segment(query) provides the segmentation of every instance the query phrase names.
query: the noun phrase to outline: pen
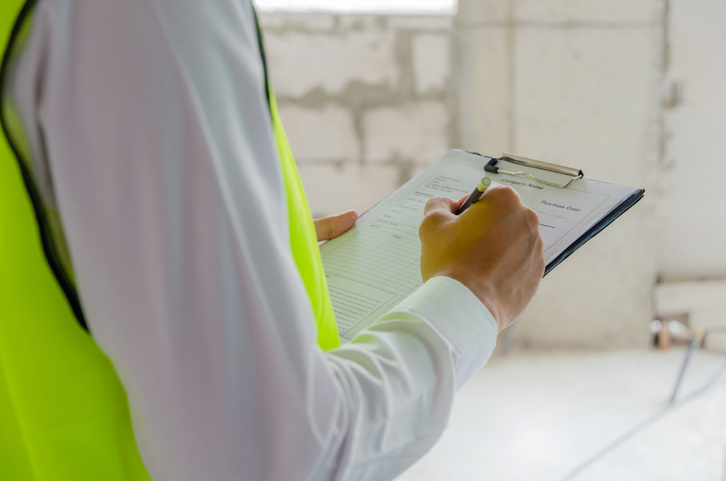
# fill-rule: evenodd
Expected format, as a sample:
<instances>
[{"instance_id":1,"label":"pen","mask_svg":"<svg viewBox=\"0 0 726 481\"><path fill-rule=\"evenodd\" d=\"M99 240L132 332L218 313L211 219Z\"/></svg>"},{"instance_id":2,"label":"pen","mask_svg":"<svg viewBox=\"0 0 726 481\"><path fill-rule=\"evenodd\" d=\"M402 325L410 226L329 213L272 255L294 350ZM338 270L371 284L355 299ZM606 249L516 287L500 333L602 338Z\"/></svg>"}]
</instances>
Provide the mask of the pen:
<instances>
[{"instance_id":1,"label":"pen","mask_svg":"<svg viewBox=\"0 0 726 481\"><path fill-rule=\"evenodd\" d=\"M491 179L485 176L466 200L457 211L455 215L459 215L479 200L491 183Z\"/></svg>"}]
</instances>

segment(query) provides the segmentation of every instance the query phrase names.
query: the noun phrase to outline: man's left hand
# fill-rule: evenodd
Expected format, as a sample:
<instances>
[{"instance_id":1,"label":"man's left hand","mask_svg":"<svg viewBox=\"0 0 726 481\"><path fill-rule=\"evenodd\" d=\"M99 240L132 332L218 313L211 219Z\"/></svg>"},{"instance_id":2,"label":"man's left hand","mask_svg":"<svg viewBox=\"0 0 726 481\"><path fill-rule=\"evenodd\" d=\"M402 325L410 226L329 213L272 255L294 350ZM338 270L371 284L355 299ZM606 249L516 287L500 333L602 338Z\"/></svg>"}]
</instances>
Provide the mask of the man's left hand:
<instances>
[{"instance_id":1,"label":"man's left hand","mask_svg":"<svg viewBox=\"0 0 726 481\"><path fill-rule=\"evenodd\" d=\"M338 215L326 217L314 220L315 227L318 241L322 241L336 238L351 228L355 223L358 218L358 214L354 209Z\"/></svg>"}]
</instances>

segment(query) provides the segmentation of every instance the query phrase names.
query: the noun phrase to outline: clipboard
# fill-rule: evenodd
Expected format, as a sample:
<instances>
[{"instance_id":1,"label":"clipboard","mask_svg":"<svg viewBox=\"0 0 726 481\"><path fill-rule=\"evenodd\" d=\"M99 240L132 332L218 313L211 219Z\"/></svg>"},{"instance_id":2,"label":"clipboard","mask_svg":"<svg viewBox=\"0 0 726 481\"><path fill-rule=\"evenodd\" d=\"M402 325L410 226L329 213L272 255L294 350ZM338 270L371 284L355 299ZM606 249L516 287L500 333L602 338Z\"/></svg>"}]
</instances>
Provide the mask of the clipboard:
<instances>
[{"instance_id":1,"label":"clipboard","mask_svg":"<svg viewBox=\"0 0 726 481\"><path fill-rule=\"evenodd\" d=\"M547 274L643 198L644 190L587 179L582 170L509 154L496 158L454 149L360 216L355 226L346 233L321 245L321 255L341 339L349 340L422 285L420 266L421 242L418 234L426 203L431 197L438 196L459 199L470 194L485 173L491 180L515 188L523 202L538 213Z\"/></svg>"},{"instance_id":2,"label":"clipboard","mask_svg":"<svg viewBox=\"0 0 726 481\"><path fill-rule=\"evenodd\" d=\"M474 152L470 153L491 159L483 168L487 173L498 174L506 174L512 176L525 177L532 181L553 187L564 189L569 187L574 181L585 178L583 170L506 153L499 158L489 157ZM608 214L602 218L576 240L563 252L547 264L543 277L545 276L576 251L636 204L644 197L645 189L636 189ZM543 179L529 171L518 170L514 171L501 168L502 161L526 168L528 170L536 170L560 174L567 177L567 181L563 183L554 182Z\"/></svg>"},{"instance_id":3,"label":"clipboard","mask_svg":"<svg viewBox=\"0 0 726 481\"><path fill-rule=\"evenodd\" d=\"M502 173L517 176L524 176L530 179L553 187L562 188L566 188L574 181L585 177L582 170L545 162L505 153L501 158L493 159L483 168L487 172L497 174ZM520 171L513 172L501 169L498 166L502 160L521 166L562 174L568 176L569 180L564 184L560 184L536 178L528 172Z\"/></svg>"}]
</instances>

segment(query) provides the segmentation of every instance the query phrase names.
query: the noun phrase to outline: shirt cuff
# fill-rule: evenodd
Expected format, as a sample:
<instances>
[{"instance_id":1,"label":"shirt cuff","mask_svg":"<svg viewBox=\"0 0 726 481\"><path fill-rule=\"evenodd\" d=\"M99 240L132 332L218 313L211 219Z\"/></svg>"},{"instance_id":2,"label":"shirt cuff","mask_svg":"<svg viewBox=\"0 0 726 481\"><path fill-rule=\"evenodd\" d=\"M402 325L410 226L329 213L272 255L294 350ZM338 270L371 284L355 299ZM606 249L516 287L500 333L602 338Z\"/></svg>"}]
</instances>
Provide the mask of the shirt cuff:
<instances>
[{"instance_id":1,"label":"shirt cuff","mask_svg":"<svg viewBox=\"0 0 726 481\"><path fill-rule=\"evenodd\" d=\"M405 312L420 318L442 337L449 345L456 374L457 389L461 386L486 363L493 353L496 343L498 327L493 317L485 305L463 284L449 277L439 276L430 279L422 286L399 304L392 312Z\"/></svg>"}]
</instances>

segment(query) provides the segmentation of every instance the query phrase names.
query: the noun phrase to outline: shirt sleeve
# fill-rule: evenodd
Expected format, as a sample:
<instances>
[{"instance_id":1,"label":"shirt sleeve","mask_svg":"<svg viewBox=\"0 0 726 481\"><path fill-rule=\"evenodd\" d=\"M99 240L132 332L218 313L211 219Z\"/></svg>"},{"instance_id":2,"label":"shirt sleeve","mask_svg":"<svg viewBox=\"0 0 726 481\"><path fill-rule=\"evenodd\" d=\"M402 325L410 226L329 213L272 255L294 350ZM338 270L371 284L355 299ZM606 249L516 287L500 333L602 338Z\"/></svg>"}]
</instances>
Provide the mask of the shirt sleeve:
<instances>
[{"instance_id":1,"label":"shirt sleeve","mask_svg":"<svg viewBox=\"0 0 726 481\"><path fill-rule=\"evenodd\" d=\"M455 390L486 362L493 350L498 328L484 305L464 285L443 276L431 280L349 344L324 354L318 347L312 309L290 252L285 193L271 127L251 4L241 0L139 0L83 2L60 0L38 4L32 35L25 57L33 62L19 65L18 86L33 77L39 88L17 90L27 129L36 132L35 162L46 162L65 231L81 300L93 337L111 360L127 392L138 446L151 476L157 480L391 480L431 448L446 426Z\"/></svg>"}]
</instances>

